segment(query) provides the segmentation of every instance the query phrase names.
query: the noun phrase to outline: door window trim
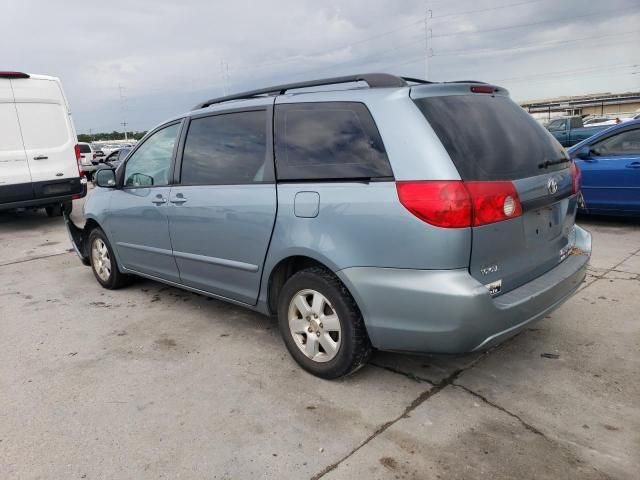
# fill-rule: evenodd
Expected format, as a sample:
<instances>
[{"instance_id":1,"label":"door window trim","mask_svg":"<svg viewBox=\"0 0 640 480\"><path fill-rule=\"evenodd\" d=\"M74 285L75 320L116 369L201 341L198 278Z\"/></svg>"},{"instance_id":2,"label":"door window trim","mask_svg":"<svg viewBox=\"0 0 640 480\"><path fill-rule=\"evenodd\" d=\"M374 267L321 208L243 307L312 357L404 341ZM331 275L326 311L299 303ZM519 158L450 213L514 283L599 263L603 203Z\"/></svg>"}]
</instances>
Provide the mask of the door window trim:
<instances>
[{"instance_id":1,"label":"door window trim","mask_svg":"<svg viewBox=\"0 0 640 480\"><path fill-rule=\"evenodd\" d=\"M121 165L117 167L116 182L116 188L124 190L147 188L157 188L168 187L173 184L173 177L171 174L167 185L135 186L124 186L126 166L137 150L149 140L154 135L158 132L174 125L180 125L177 140L174 145L171 159L171 163L169 167L169 171L173 171L176 161L176 157L178 150L179 141L182 137L185 121L184 117L161 125L149 132L136 144L128 154L126 158Z\"/></svg>"},{"instance_id":2,"label":"door window trim","mask_svg":"<svg viewBox=\"0 0 640 480\"><path fill-rule=\"evenodd\" d=\"M192 115L186 117L179 140L176 160L174 165L173 176L173 184L183 186L197 186L220 187L236 185L242 185L247 186L256 185L275 184L275 167L273 123L274 119L273 115L274 111L273 104L241 107L211 112L205 112ZM181 179L182 165L187 134L192 120L235 113L252 112L262 112L266 112L266 144L264 180L248 183L222 183L218 184L204 183L182 183Z\"/></svg>"}]
</instances>

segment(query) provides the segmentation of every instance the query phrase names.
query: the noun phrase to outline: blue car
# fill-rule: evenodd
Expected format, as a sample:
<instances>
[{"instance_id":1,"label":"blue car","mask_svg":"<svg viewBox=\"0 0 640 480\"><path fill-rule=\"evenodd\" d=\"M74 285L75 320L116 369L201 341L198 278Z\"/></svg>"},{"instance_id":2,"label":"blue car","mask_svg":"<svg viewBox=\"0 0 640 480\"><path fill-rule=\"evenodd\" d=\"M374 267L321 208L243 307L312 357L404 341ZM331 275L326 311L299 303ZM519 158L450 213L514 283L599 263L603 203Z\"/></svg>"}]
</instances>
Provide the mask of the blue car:
<instances>
[{"instance_id":1,"label":"blue car","mask_svg":"<svg viewBox=\"0 0 640 480\"><path fill-rule=\"evenodd\" d=\"M584 199L584 207L579 211L591 214L624 215L636 216L640 215L640 120L634 120L616 125L601 132L575 145L567 150L570 155L576 162L582 173L582 191Z\"/></svg>"}]
</instances>

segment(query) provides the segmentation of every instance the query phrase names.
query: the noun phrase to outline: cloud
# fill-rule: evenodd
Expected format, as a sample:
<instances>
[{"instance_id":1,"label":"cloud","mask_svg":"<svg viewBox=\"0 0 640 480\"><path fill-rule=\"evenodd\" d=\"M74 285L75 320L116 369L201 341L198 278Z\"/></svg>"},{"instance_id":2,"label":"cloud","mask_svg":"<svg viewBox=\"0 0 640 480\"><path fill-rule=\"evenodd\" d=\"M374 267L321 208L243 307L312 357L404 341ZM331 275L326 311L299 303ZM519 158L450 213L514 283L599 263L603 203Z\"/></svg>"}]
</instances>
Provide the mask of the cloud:
<instances>
[{"instance_id":1,"label":"cloud","mask_svg":"<svg viewBox=\"0 0 640 480\"><path fill-rule=\"evenodd\" d=\"M324 0L221 1L193 0L180 2L159 0L113 1L108 2L68 0L63 3L40 0L6 0L0 27L6 40L0 44L1 67L60 76L70 100L78 132L119 129L124 117L132 129L146 130L166 118L186 110L203 99L222 95L225 88L233 92L277 83L366 71L381 71L423 77L425 70L425 2L421 0ZM640 0L612 0L607 2L498 0L444 2L429 1L432 11L430 72L435 80L475 79L496 82L508 87L516 100L603 91L640 90L640 74L632 75L640 61ZM124 101L120 100L119 84L124 87Z\"/></svg>"}]
</instances>

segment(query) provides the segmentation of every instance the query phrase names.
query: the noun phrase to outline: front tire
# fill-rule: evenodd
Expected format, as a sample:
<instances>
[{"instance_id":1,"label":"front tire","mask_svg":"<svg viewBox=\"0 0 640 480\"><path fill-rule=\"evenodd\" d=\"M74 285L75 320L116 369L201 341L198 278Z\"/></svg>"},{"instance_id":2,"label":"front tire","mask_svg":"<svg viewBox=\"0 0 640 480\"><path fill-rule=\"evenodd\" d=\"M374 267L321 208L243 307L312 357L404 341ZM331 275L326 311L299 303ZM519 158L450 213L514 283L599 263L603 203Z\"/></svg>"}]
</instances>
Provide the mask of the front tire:
<instances>
[{"instance_id":1,"label":"front tire","mask_svg":"<svg viewBox=\"0 0 640 480\"><path fill-rule=\"evenodd\" d=\"M96 228L89 234L89 256L92 270L97 280L104 288L111 289L117 289L130 284L130 277L121 273L118 269L114 254L110 244L104 232L100 228Z\"/></svg>"},{"instance_id":2,"label":"front tire","mask_svg":"<svg viewBox=\"0 0 640 480\"><path fill-rule=\"evenodd\" d=\"M322 378L333 379L352 373L362 367L371 355L372 349L360 311L348 290L336 276L323 268L313 267L298 272L289 278L283 287L278 300L278 315L280 331L289 352L299 365L310 373Z\"/></svg>"}]
</instances>

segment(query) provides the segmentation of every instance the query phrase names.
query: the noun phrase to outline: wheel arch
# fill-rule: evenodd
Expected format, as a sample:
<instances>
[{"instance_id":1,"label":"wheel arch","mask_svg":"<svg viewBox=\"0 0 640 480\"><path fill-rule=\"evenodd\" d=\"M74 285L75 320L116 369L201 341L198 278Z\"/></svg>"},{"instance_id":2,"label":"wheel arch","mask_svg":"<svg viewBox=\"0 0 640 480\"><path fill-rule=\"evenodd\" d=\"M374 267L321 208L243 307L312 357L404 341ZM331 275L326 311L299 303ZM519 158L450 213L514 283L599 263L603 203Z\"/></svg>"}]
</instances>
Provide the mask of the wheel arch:
<instances>
[{"instance_id":1,"label":"wheel arch","mask_svg":"<svg viewBox=\"0 0 640 480\"><path fill-rule=\"evenodd\" d=\"M335 269L330 267L326 261L326 263L315 258L304 254L296 254L285 257L278 261L270 271L267 283L266 296L266 306L270 314L276 314L279 294L287 280L293 275L301 270L312 267L319 267L335 274Z\"/></svg>"}]
</instances>

